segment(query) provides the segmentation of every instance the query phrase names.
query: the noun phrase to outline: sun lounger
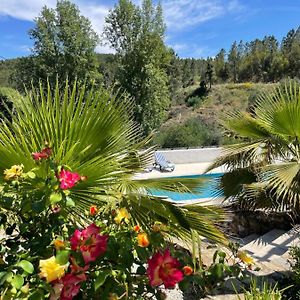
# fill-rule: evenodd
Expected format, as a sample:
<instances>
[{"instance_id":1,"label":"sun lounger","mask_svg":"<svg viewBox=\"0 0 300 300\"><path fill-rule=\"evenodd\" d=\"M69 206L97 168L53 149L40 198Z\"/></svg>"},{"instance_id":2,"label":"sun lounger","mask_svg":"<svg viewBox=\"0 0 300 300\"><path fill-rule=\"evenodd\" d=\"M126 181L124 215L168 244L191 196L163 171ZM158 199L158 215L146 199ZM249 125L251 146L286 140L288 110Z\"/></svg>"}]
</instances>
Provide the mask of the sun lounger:
<instances>
[{"instance_id":1,"label":"sun lounger","mask_svg":"<svg viewBox=\"0 0 300 300\"><path fill-rule=\"evenodd\" d=\"M171 172L174 171L175 167L175 165L170 162L159 152L155 152L154 157L155 157L155 161L154 165L157 169L158 167L160 171L167 171Z\"/></svg>"}]
</instances>

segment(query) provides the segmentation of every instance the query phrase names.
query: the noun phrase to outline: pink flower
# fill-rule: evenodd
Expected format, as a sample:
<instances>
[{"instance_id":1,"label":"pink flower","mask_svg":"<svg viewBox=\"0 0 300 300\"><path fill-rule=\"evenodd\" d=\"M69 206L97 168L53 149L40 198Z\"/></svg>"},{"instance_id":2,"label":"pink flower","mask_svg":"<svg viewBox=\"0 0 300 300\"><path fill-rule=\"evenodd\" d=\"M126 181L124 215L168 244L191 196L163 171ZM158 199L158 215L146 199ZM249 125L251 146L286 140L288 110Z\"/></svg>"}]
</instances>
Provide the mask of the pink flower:
<instances>
[{"instance_id":1,"label":"pink flower","mask_svg":"<svg viewBox=\"0 0 300 300\"><path fill-rule=\"evenodd\" d=\"M81 176L77 173L68 171L62 168L58 176L58 178L60 182L60 188L63 189L69 189L73 187L77 182L81 180Z\"/></svg>"},{"instance_id":2,"label":"pink flower","mask_svg":"<svg viewBox=\"0 0 300 300\"><path fill-rule=\"evenodd\" d=\"M106 250L108 235L99 235L100 227L96 226L95 224L91 224L85 229L81 231L77 229L74 233L70 240L72 250L80 250L82 254L85 264L95 261L99 256L103 254Z\"/></svg>"},{"instance_id":3,"label":"pink flower","mask_svg":"<svg viewBox=\"0 0 300 300\"><path fill-rule=\"evenodd\" d=\"M43 149L39 152L36 152L32 153L32 156L34 160L38 161L43 159L47 159L51 156L52 152L52 149L49 147L47 147Z\"/></svg>"},{"instance_id":4,"label":"pink flower","mask_svg":"<svg viewBox=\"0 0 300 300\"><path fill-rule=\"evenodd\" d=\"M179 270L180 264L178 260L170 255L169 248L163 254L159 253L154 254L148 261L148 267L147 272L150 283L152 287L155 287L164 284L165 288L172 288L179 282L183 280L183 273Z\"/></svg>"}]
</instances>

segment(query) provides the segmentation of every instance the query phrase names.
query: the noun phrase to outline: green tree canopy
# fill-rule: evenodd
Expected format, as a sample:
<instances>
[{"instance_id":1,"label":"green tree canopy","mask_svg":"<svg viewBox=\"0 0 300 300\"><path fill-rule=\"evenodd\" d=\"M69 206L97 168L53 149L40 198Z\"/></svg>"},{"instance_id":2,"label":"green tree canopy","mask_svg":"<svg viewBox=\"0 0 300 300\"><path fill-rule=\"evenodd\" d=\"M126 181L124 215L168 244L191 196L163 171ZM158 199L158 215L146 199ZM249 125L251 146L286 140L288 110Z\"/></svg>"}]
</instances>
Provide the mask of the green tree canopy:
<instances>
[{"instance_id":1,"label":"green tree canopy","mask_svg":"<svg viewBox=\"0 0 300 300\"><path fill-rule=\"evenodd\" d=\"M55 83L57 76L63 80L68 77L70 82L73 82L76 77L81 80L88 79L100 80L100 75L97 70L98 68L96 55L94 50L99 40L97 33L92 28L90 21L85 17L81 15L78 7L74 4L67 0L58 0L55 10L44 6L40 14L35 20L35 27L29 31L29 36L34 42L31 56L20 61L15 76L17 81L21 84L31 82L29 81L39 79L46 80L48 77L50 81Z\"/></svg>"},{"instance_id":2,"label":"green tree canopy","mask_svg":"<svg viewBox=\"0 0 300 300\"><path fill-rule=\"evenodd\" d=\"M168 83L167 67L171 59L170 50L165 46L164 41L165 26L163 20L161 5L154 6L151 0L144 0L140 8L128 0L120 0L118 4L111 11L106 19L106 23L104 34L110 46L116 50L120 64L118 72L118 79L122 88L135 100L135 120L141 124L145 133L149 133L152 130L159 127L165 118L170 102Z\"/></svg>"}]
</instances>

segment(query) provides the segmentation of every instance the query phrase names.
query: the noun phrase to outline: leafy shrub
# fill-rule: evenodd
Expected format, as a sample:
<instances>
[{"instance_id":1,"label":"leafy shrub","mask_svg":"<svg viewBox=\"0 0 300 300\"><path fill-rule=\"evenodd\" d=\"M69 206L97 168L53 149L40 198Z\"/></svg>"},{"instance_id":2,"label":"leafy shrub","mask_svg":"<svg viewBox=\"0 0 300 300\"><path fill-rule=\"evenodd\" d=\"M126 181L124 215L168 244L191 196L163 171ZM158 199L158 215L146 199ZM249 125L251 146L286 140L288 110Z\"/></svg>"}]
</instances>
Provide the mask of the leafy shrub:
<instances>
[{"instance_id":1,"label":"leafy shrub","mask_svg":"<svg viewBox=\"0 0 300 300\"><path fill-rule=\"evenodd\" d=\"M76 84L71 87L67 84L61 93L58 83L54 90L33 89L21 101L17 101L8 127L3 121L0 127L0 225L6 232L0 236L0 298L4 300L19 299L116 299L124 297L141 300L158 296L158 286L163 285L169 289L185 278L183 267L191 262L191 256L181 257L169 241L170 235L190 240L191 230L219 242L226 242L224 236L214 225L217 220L224 220L221 208L193 206L178 207L163 199L147 194L149 188L185 190L184 183L191 189L199 185L194 181L168 179L163 181L139 180L133 176L142 170L153 154L151 150L146 150L148 140L141 138L141 133L129 118L130 101L119 99L106 90L87 90L83 85L79 90Z\"/></svg>"},{"instance_id":2,"label":"leafy shrub","mask_svg":"<svg viewBox=\"0 0 300 300\"><path fill-rule=\"evenodd\" d=\"M292 271L290 276L287 277L279 283L284 287L286 286L290 286L290 288L284 291L284 295L285 295L287 299L291 299L300 300L300 246L290 247L290 254L291 258L292 258L290 262Z\"/></svg>"},{"instance_id":3,"label":"leafy shrub","mask_svg":"<svg viewBox=\"0 0 300 300\"><path fill-rule=\"evenodd\" d=\"M192 107L197 106L204 100L200 97L198 96L194 96L189 98L188 98L186 102L187 106Z\"/></svg>"},{"instance_id":4,"label":"leafy shrub","mask_svg":"<svg viewBox=\"0 0 300 300\"><path fill-rule=\"evenodd\" d=\"M159 134L156 136L155 141L160 147L165 148L188 147L194 147L214 145L218 144L219 137L215 135L215 131L213 127L206 124L205 122L198 118L193 118L188 120L183 124L175 124L165 129L161 129Z\"/></svg>"},{"instance_id":5,"label":"leafy shrub","mask_svg":"<svg viewBox=\"0 0 300 300\"><path fill-rule=\"evenodd\" d=\"M205 81L201 81L199 87L192 92L189 96L189 98L192 97L196 97L203 98L203 97L207 96L207 95L209 91L206 85L206 82Z\"/></svg>"}]
</instances>

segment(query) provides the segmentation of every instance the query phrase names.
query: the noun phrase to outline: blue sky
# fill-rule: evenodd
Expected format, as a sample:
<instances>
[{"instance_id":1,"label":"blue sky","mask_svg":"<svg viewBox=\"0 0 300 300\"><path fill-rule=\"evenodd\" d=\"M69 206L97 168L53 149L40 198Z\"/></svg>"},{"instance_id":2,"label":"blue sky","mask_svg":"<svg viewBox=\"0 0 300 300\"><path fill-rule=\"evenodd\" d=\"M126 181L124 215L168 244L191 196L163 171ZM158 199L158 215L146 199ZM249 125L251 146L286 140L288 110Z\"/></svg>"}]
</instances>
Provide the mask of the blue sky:
<instances>
[{"instance_id":1,"label":"blue sky","mask_svg":"<svg viewBox=\"0 0 300 300\"><path fill-rule=\"evenodd\" d=\"M234 40L250 41L256 38L262 38L266 35L273 35L280 40L291 28L297 28L300 24L300 0L181 0L162 0L165 18L167 25L166 43L174 49L182 57L202 57L213 56L222 48L229 49ZM27 31L34 26L33 18L38 15L43 5L54 7L57 0L0 0L0 56L7 58L28 55L33 42L29 39ZM112 0L73 0L79 7L82 13L90 19L95 30L101 33L106 15L116 2ZM105 53L112 52L108 47L99 45L96 50ZM142 0L134 0L136 4Z\"/></svg>"}]
</instances>

